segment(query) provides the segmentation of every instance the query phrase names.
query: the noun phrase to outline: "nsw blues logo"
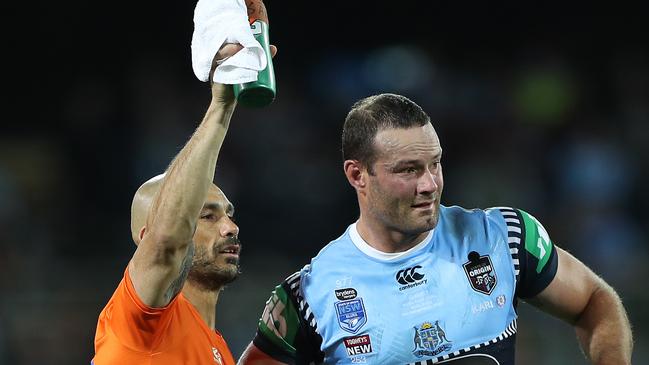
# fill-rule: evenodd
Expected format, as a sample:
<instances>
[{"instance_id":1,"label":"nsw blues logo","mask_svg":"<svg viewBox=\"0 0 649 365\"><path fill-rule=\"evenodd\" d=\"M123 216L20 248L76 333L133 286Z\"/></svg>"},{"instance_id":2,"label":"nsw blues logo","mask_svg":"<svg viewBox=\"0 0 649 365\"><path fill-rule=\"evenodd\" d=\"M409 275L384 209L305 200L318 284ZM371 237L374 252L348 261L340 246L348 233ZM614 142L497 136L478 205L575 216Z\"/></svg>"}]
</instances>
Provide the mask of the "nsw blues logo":
<instances>
[{"instance_id":1,"label":"nsw blues logo","mask_svg":"<svg viewBox=\"0 0 649 365\"><path fill-rule=\"evenodd\" d=\"M445 351L451 350L452 346L451 342L446 337L445 332L440 325L438 320L433 323L429 322L425 322L418 326L414 326L414 343L415 347L412 353L418 357L427 356L433 356Z\"/></svg>"},{"instance_id":2,"label":"nsw blues logo","mask_svg":"<svg viewBox=\"0 0 649 365\"><path fill-rule=\"evenodd\" d=\"M338 322L341 328L346 331L352 333L356 333L367 322L367 318L362 298L358 298L334 303L338 318Z\"/></svg>"}]
</instances>

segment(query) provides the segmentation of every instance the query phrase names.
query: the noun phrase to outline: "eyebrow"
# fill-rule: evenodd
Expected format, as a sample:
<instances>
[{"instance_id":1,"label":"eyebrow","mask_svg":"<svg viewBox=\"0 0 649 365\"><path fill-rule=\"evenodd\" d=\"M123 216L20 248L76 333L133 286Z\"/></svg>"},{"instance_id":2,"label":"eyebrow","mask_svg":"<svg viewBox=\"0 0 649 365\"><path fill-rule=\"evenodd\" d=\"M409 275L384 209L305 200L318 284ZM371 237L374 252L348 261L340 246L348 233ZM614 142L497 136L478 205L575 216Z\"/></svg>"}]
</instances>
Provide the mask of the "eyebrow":
<instances>
[{"instance_id":1,"label":"eyebrow","mask_svg":"<svg viewBox=\"0 0 649 365\"><path fill-rule=\"evenodd\" d=\"M225 210L226 214L230 215L230 216L234 214L234 206L230 203L227 204L224 208L222 203L218 202L209 202L204 204L203 209L206 210L212 210L214 211Z\"/></svg>"},{"instance_id":2,"label":"eyebrow","mask_svg":"<svg viewBox=\"0 0 649 365\"><path fill-rule=\"evenodd\" d=\"M393 165L395 166L399 166L415 164L421 163L421 160L414 159L412 160L404 160L398 161ZM440 153L438 153L434 156L433 157L434 160L440 159L442 155L441 151Z\"/></svg>"},{"instance_id":3,"label":"eyebrow","mask_svg":"<svg viewBox=\"0 0 649 365\"><path fill-rule=\"evenodd\" d=\"M396 166L405 165L416 164L420 163L420 160L400 160L395 163Z\"/></svg>"}]
</instances>

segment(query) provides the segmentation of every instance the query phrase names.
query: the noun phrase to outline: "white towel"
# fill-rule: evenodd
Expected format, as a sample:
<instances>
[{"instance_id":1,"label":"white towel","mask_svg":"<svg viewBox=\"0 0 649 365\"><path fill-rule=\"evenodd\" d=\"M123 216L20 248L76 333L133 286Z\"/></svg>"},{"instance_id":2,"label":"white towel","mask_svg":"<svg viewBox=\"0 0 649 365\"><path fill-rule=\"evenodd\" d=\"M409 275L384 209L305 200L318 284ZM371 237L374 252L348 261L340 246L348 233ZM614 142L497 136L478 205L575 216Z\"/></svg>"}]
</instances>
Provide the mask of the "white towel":
<instances>
[{"instance_id":1,"label":"white towel","mask_svg":"<svg viewBox=\"0 0 649 365\"><path fill-rule=\"evenodd\" d=\"M244 48L218 66L215 71L213 77L214 82L226 84L235 84L256 81L258 76L258 72L265 69L267 63L264 50L252 34L247 14L247 10L244 0L198 0L194 14L194 29L191 46L192 54L192 64L195 75L200 81L208 81L213 58L224 43L240 43Z\"/></svg>"}]
</instances>

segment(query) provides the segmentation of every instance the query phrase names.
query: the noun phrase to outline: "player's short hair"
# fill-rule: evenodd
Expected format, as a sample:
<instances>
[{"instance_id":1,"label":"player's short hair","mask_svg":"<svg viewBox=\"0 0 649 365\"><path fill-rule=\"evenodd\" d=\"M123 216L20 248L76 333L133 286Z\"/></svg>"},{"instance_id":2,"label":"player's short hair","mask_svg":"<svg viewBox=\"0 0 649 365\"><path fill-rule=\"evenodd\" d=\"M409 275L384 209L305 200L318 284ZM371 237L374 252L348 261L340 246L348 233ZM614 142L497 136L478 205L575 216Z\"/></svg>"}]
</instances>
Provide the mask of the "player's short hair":
<instances>
[{"instance_id":1,"label":"player's short hair","mask_svg":"<svg viewBox=\"0 0 649 365\"><path fill-rule=\"evenodd\" d=\"M357 160L367 167L369 173L373 175L373 165L376 159L376 152L374 148L374 140L377 133L382 130L389 129L406 129L414 127L420 127L430 122L430 118L419 105L404 96L388 93L370 96L360 100L353 105L345 120L342 135L342 160Z\"/></svg>"}]
</instances>

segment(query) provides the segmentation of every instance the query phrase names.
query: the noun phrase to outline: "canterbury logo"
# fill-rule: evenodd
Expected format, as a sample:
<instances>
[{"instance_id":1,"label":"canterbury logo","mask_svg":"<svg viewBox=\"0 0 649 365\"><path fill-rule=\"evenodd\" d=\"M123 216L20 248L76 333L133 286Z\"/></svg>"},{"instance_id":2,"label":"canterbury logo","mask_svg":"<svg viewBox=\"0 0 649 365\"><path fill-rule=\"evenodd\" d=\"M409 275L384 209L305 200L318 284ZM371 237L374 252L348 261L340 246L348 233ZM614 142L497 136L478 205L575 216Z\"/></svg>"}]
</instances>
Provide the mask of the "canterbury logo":
<instances>
[{"instance_id":1,"label":"canterbury logo","mask_svg":"<svg viewBox=\"0 0 649 365\"><path fill-rule=\"evenodd\" d=\"M398 271L395 277L398 283L405 285L410 284L423 279L424 275L417 272L417 270L423 267L417 264L416 266Z\"/></svg>"}]
</instances>

